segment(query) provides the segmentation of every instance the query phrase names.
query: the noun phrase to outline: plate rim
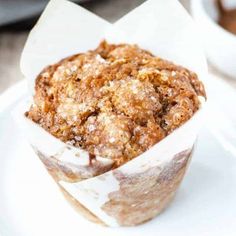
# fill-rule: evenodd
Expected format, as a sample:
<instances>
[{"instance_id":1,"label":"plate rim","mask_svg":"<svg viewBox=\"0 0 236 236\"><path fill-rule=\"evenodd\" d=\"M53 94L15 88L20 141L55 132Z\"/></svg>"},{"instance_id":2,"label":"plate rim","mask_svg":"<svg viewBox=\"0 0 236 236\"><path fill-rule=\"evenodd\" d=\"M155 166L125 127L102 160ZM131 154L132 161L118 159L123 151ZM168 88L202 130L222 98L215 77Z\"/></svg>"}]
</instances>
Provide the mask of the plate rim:
<instances>
[{"instance_id":1,"label":"plate rim","mask_svg":"<svg viewBox=\"0 0 236 236\"><path fill-rule=\"evenodd\" d=\"M12 104L15 102L22 96L27 92L27 83L26 79L24 79L14 84L8 88L1 94L0 95L0 114Z\"/></svg>"}]
</instances>

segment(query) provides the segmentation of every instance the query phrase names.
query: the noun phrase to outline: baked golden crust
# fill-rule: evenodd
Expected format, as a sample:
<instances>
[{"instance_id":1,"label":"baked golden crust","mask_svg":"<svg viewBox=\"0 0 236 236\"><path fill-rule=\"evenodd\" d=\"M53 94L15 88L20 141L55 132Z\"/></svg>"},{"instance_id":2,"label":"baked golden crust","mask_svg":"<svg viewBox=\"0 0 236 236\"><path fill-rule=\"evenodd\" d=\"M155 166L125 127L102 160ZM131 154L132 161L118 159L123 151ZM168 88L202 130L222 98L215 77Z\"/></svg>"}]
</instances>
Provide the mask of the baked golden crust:
<instances>
[{"instance_id":1,"label":"baked golden crust","mask_svg":"<svg viewBox=\"0 0 236 236\"><path fill-rule=\"evenodd\" d=\"M54 65L48 67L41 72L36 81L34 103L26 114L30 119L39 124L50 133L61 140L82 148L92 154L113 159L116 167L141 154L193 116L200 106L198 96L205 96L204 87L198 79L196 74L182 67L157 57L135 45L122 44L118 45L109 44L104 41L95 50L82 54L78 54L67 58Z\"/></svg>"}]
</instances>

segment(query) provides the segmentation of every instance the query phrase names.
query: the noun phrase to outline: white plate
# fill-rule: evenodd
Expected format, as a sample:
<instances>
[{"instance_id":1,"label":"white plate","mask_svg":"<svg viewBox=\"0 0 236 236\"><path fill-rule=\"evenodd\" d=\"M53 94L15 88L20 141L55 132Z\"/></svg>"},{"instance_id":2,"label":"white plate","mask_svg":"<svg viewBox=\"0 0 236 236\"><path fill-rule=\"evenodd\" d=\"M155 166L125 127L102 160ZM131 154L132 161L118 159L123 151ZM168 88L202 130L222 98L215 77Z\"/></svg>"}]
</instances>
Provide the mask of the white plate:
<instances>
[{"instance_id":1,"label":"white plate","mask_svg":"<svg viewBox=\"0 0 236 236\"><path fill-rule=\"evenodd\" d=\"M150 236L159 235L164 236L168 235L183 236L193 235L210 236L224 235L235 236L236 228L236 157L226 151L206 128L202 129L193 159L188 172L171 206L157 218L145 224L136 227L126 228L108 228L96 225L85 220L72 209L65 200L55 184L39 160L16 127L10 113L12 109L26 94L26 82L24 81L13 87L0 97L0 233L4 236L46 236L50 235L65 236L83 235L110 236L123 235L121 236L146 235ZM236 95L234 90L225 83L212 77L208 80L210 87L209 93L212 102L219 105L220 109L229 112L231 105L236 105ZM220 91L225 96L218 96ZM225 104L222 108L219 104Z\"/></svg>"}]
</instances>

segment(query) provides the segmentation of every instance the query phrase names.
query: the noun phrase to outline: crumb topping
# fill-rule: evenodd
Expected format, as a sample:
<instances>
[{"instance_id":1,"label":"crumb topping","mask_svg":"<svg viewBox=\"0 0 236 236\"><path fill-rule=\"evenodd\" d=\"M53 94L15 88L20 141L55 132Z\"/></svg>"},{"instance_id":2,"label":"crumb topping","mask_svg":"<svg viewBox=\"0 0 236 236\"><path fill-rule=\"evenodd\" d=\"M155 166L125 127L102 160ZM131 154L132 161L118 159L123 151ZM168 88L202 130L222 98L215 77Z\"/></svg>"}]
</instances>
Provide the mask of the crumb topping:
<instances>
[{"instance_id":1,"label":"crumb topping","mask_svg":"<svg viewBox=\"0 0 236 236\"><path fill-rule=\"evenodd\" d=\"M135 45L122 44L116 45L104 41L94 50L86 53L74 55L44 69L36 79L34 102L26 116L37 123L53 135L65 142L69 142L75 146L86 150L92 155L97 155L115 160L115 166L119 166L142 153L187 121L199 109L200 103L198 96L206 97L203 85L198 79L196 74L187 69L155 56Z\"/></svg>"}]
</instances>

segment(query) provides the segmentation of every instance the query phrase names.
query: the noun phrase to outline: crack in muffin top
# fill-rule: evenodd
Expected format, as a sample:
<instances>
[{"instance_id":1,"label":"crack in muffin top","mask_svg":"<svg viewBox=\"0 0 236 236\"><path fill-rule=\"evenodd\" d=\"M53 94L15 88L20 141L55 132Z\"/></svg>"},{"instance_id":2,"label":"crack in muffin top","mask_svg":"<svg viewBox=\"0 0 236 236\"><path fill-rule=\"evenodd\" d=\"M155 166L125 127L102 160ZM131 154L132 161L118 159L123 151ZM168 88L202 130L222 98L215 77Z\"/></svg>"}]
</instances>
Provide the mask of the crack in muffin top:
<instances>
[{"instance_id":1,"label":"crack in muffin top","mask_svg":"<svg viewBox=\"0 0 236 236\"><path fill-rule=\"evenodd\" d=\"M114 160L114 167L119 166L139 155L161 140L174 130L190 119L200 106L199 96L206 97L204 87L194 72L153 55L149 52L140 48L136 45L122 44L109 44L103 40L97 49L83 53L74 55L44 69L36 79L34 101L26 116L38 124L57 138L88 151L89 153Z\"/></svg>"}]
</instances>

